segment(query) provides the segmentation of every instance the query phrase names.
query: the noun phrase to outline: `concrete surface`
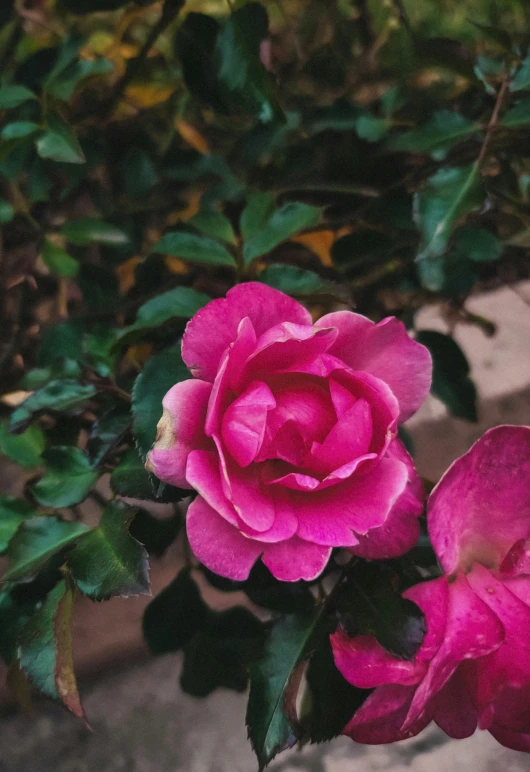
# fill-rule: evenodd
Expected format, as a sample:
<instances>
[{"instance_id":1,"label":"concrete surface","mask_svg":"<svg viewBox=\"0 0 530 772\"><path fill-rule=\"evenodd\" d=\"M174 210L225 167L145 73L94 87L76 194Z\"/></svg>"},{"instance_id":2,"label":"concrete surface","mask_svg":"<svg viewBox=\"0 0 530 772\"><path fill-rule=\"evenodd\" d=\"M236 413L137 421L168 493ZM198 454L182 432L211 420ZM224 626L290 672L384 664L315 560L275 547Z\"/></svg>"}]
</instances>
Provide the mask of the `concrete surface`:
<instances>
[{"instance_id":1,"label":"concrete surface","mask_svg":"<svg viewBox=\"0 0 530 772\"><path fill-rule=\"evenodd\" d=\"M169 656L139 664L93 681L81 683L81 690L92 733L57 706L43 702L33 719L6 712L0 720L1 745L0 772L160 772L255 772L258 768L246 738L244 723L246 697L222 690L203 701L182 694L178 686L180 656ZM513 288L505 288L469 301L468 308L498 324L497 336L488 338L477 328L459 325L454 333L472 363L472 375L478 385L480 400L479 423L475 425L448 418L443 405L431 397L409 425L416 447L416 459L420 473L436 481L454 458L466 451L485 429L500 423L530 423L530 281ZM434 726L416 738L390 746L360 747L343 737L327 744L284 753L269 768L275 772L387 772L521 772L530 770L530 756L502 748L484 731L464 741L451 741ZM428 308L418 315L419 327L444 331L448 329L436 308ZM112 627L113 621L106 617L105 625Z\"/></svg>"}]
</instances>

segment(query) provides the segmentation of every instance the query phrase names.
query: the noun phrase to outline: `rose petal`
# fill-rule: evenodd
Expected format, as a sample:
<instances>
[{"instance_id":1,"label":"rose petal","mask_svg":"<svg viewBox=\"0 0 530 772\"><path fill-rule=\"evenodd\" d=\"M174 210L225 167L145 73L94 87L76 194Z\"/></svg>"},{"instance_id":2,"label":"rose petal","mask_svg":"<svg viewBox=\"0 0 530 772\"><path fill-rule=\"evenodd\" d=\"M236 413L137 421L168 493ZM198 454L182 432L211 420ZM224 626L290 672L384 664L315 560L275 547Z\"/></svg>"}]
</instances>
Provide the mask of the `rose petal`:
<instances>
[{"instance_id":1,"label":"rose petal","mask_svg":"<svg viewBox=\"0 0 530 772\"><path fill-rule=\"evenodd\" d=\"M235 340L240 322L245 316L250 319L258 337L268 329L283 322L289 322L302 325L311 325L312 320L308 311L296 301L283 293L257 282L249 282L237 285L228 291L226 299L214 300L198 311L188 324L183 338L182 351L183 360L191 371L194 377L213 382L218 372L220 360L229 345Z\"/></svg>"},{"instance_id":2,"label":"rose petal","mask_svg":"<svg viewBox=\"0 0 530 772\"><path fill-rule=\"evenodd\" d=\"M208 568L221 576L240 581L245 580L248 576L253 565L263 551L263 545L242 535L235 527L231 525L213 509L209 505L200 495L190 505L187 512L186 527L190 545L197 558Z\"/></svg>"},{"instance_id":3,"label":"rose petal","mask_svg":"<svg viewBox=\"0 0 530 772\"><path fill-rule=\"evenodd\" d=\"M445 571L450 574L458 570L468 571L476 561L490 568L498 568L516 541L530 537L530 428L521 426L500 426L486 432L465 455L455 461L433 490L428 503L428 524L431 541Z\"/></svg>"},{"instance_id":4,"label":"rose petal","mask_svg":"<svg viewBox=\"0 0 530 772\"><path fill-rule=\"evenodd\" d=\"M146 467L161 480L169 484L184 488L191 488L186 478L186 466L188 455L192 449L208 447L210 443L204 432L204 424L209 397L212 389L211 384L198 380L191 379L176 384L171 388L162 401L164 412L158 426L156 442L147 457Z\"/></svg>"},{"instance_id":5,"label":"rose petal","mask_svg":"<svg viewBox=\"0 0 530 772\"><path fill-rule=\"evenodd\" d=\"M217 513L231 524L237 526L239 521L233 505L227 497L223 488L219 459L217 453L213 451L192 451L188 457L186 475L189 482L193 487Z\"/></svg>"},{"instance_id":6,"label":"rose petal","mask_svg":"<svg viewBox=\"0 0 530 772\"><path fill-rule=\"evenodd\" d=\"M318 356L326 352L332 345L337 335L336 328L319 328L285 322L268 330L258 339L255 350L249 358L242 376L243 380L263 379L264 375L275 371L282 372L286 367L293 368L312 361Z\"/></svg>"},{"instance_id":7,"label":"rose petal","mask_svg":"<svg viewBox=\"0 0 530 772\"><path fill-rule=\"evenodd\" d=\"M359 544L349 549L352 553L368 559L379 559L399 557L412 549L417 542L420 534L420 527L418 518L422 513L425 494L421 481L414 468L412 460L400 440L395 439L390 445L387 452L389 456L397 458L407 466L409 478L405 489L392 508L386 520L380 527L372 529L365 535L358 535Z\"/></svg>"},{"instance_id":8,"label":"rose petal","mask_svg":"<svg viewBox=\"0 0 530 772\"><path fill-rule=\"evenodd\" d=\"M458 669L432 701L430 707L435 722L446 734L455 739L464 739L471 736L477 728L477 712L463 678Z\"/></svg>"},{"instance_id":9,"label":"rose petal","mask_svg":"<svg viewBox=\"0 0 530 772\"><path fill-rule=\"evenodd\" d=\"M302 580L308 581L316 578L324 569L331 555L331 549L307 542L293 536L291 539L273 544L266 544L262 558L262 561L277 579L290 582Z\"/></svg>"},{"instance_id":10,"label":"rose petal","mask_svg":"<svg viewBox=\"0 0 530 772\"><path fill-rule=\"evenodd\" d=\"M320 544L331 546L346 546L355 544L357 540L352 532L365 534L370 528L376 528L384 522L391 508L404 489L407 482L408 475L406 465L395 459L385 458L380 461L378 465L364 475L351 477L339 485L309 494L303 493L293 493L293 509L299 521L298 534L301 538Z\"/></svg>"},{"instance_id":11,"label":"rose petal","mask_svg":"<svg viewBox=\"0 0 530 772\"><path fill-rule=\"evenodd\" d=\"M371 445L373 425L371 408L367 400L361 398L346 412L330 431L322 443L313 443L311 450L311 461L315 461L315 468L325 475L367 453Z\"/></svg>"},{"instance_id":12,"label":"rose petal","mask_svg":"<svg viewBox=\"0 0 530 772\"><path fill-rule=\"evenodd\" d=\"M267 413L277 405L272 393L267 385L262 382L253 382L247 388L236 400L230 404L224 413L222 420L222 436L226 449L241 467L248 466L255 458L261 447L265 432Z\"/></svg>"},{"instance_id":13,"label":"rose petal","mask_svg":"<svg viewBox=\"0 0 530 772\"><path fill-rule=\"evenodd\" d=\"M359 688L371 688L386 684L395 684L410 685L418 683L425 673L426 665L422 662L414 662L400 659L387 652L372 635L358 635L350 638L340 627L336 633L330 636L335 665L342 674L350 683Z\"/></svg>"},{"instance_id":14,"label":"rose petal","mask_svg":"<svg viewBox=\"0 0 530 772\"><path fill-rule=\"evenodd\" d=\"M432 375L432 361L428 350L409 336L404 325L393 317L389 317L376 324L363 316L347 311L338 311L327 315L318 320L315 326L324 327L334 326L339 330L339 334L329 352L342 360L355 371L363 370L379 378L388 384L399 401L401 423L413 415L425 399L429 391Z\"/></svg>"},{"instance_id":15,"label":"rose petal","mask_svg":"<svg viewBox=\"0 0 530 772\"><path fill-rule=\"evenodd\" d=\"M353 718L342 732L356 742L366 744L383 744L390 743L417 735L431 722L431 715L427 712L404 732L402 728L403 721L407 713L414 691L415 686L405 686L398 684L390 684L377 688L367 699L355 713Z\"/></svg>"},{"instance_id":16,"label":"rose petal","mask_svg":"<svg viewBox=\"0 0 530 772\"><path fill-rule=\"evenodd\" d=\"M489 729L490 732L495 739L503 746L516 751L526 752L530 752L530 733L525 734L514 732L504 727L494 724Z\"/></svg>"}]
</instances>

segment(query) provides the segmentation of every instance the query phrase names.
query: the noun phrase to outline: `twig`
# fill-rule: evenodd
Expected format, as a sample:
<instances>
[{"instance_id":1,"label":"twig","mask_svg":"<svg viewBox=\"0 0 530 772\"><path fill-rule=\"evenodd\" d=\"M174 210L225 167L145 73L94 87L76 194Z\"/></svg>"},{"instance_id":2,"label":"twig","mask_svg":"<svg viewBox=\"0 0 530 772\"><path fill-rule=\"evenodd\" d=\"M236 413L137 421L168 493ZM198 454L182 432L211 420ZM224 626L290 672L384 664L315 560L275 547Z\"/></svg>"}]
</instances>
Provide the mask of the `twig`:
<instances>
[{"instance_id":1,"label":"twig","mask_svg":"<svg viewBox=\"0 0 530 772\"><path fill-rule=\"evenodd\" d=\"M486 135L482 144L476 163L479 168L480 168L486 156L493 133L497 125L499 113L503 103L509 84L509 76L507 73L503 80L497 96L496 102L489 122L486 131Z\"/></svg>"},{"instance_id":2,"label":"twig","mask_svg":"<svg viewBox=\"0 0 530 772\"><path fill-rule=\"evenodd\" d=\"M111 115L121 99L127 87L136 76L142 68L148 56L151 49L159 37L176 17L184 5L186 0L165 0L161 15L158 21L151 30L144 44L136 57L129 61L128 65L124 74L116 84L104 112L107 117Z\"/></svg>"},{"instance_id":3,"label":"twig","mask_svg":"<svg viewBox=\"0 0 530 772\"><path fill-rule=\"evenodd\" d=\"M412 28L405 8L403 0L393 0L393 3L398 13L399 19L409 34L412 36Z\"/></svg>"}]
</instances>

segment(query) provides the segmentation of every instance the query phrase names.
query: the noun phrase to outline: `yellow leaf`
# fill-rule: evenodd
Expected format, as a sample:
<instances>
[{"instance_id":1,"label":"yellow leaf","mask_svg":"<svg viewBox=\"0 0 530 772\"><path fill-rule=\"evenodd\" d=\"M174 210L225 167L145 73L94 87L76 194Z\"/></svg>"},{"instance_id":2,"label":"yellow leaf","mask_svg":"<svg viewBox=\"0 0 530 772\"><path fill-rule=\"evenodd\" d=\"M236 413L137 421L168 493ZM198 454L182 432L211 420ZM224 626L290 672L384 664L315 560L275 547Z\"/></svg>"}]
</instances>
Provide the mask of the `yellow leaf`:
<instances>
[{"instance_id":1,"label":"yellow leaf","mask_svg":"<svg viewBox=\"0 0 530 772\"><path fill-rule=\"evenodd\" d=\"M291 240L304 246L317 255L323 265L330 267L333 265L331 254L331 249L335 240L351 231L350 227L344 227L337 231L329 230L315 231L297 236L293 237Z\"/></svg>"},{"instance_id":2,"label":"yellow leaf","mask_svg":"<svg viewBox=\"0 0 530 772\"><path fill-rule=\"evenodd\" d=\"M152 344L148 343L139 343L131 346L127 349L126 358L131 365L138 369L140 369L150 356L153 348Z\"/></svg>"},{"instance_id":3,"label":"yellow leaf","mask_svg":"<svg viewBox=\"0 0 530 772\"><path fill-rule=\"evenodd\" d=\"M183 208L170 213L166 219L167 226L173 226L180 222L188 222L200 209L201 198L203 193L201 189L194 188L186 193L184 197L187 205Z\"/></svg>"},{"instance_id":4,"label":"yellow leaf","mask_svg":"<svg viewBox=\"0 0 530 772\"><path fill-rule=\"evenodd\" d=\"M176 118L174 124L176 129L180 134L182 138L186 142L192 147L200 153L204 155L209 155L211 151L207 139L193 126L182 119Z\"/></svg>"},{"instance_id":5,"label":"yellow leaf","mask_svg":"<svg viewBox=\"0 0 530 772\"><path fill-rule=\"evenodd\" d=\"M180 275L185 275L189 271L189 266L186 262L179 258L170 256L166 256L164 259L164 263L168 271L173 274Z\"/></svg>"},{"instance_id":6,"label":"yellow leaf","mask_svg":"<svg viewBox=\"0 0 530 772\"><path fill-rule=\"evenodd\" d=\"M126 89L125 94L126 100L132 103L136 108L146 109L167 101L176 88L174 84L151 83L147 84L135 84L131 85Z\"/></svg>"},{"instance_id":7,"label":"yellow leaf","mask_svg":"<svg viewBox=\"0 0 530 772\"><path fill-rule=\"evenodd\" d=\"M118 281L119 289L120 294L125 295L135 284L135 270L137 265L143 261L139 256L135 256L117 266L115 270Z\"/></svg>"}]
</instances>

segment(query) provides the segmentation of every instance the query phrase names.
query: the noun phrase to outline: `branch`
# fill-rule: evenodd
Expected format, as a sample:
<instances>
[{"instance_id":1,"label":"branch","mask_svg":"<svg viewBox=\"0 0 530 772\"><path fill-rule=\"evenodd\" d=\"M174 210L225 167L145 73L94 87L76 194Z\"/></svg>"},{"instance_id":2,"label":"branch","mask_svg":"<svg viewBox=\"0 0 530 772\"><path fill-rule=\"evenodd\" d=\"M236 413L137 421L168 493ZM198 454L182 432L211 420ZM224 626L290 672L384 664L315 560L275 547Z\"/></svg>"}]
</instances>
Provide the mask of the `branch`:
<instances>
[{"instance_id":1,"label":"branch","mask_svg":"<svg viewBox=\"0 0 530 772\"><path fill-rule=\"evenodd\" d=\"M499 114L501 108L510 82L508 74L506 74L500 87L492 114L486 130L486 134L477 159L476 163L479 168L482 165L487 154L493 133L497 125Z\"/></svg>"}]
</instances>

